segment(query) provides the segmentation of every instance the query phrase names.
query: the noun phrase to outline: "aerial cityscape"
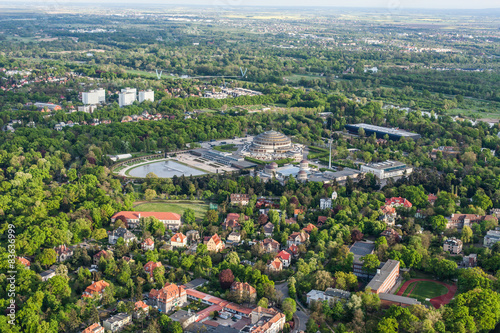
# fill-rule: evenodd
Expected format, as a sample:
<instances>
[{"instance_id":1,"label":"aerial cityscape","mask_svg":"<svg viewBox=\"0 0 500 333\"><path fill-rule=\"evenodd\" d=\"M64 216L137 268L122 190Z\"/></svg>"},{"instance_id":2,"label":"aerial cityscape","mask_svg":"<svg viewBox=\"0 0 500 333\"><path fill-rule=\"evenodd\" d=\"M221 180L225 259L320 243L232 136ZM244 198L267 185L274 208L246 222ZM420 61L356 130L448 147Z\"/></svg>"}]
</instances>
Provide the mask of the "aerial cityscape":
<instances>
[{"instance_id":1,"label":"aerial cityscape","mask_svg":"<svg viewBox=\"0 0 500 333\"><path fill-rule=\"evenodd\" d=\"M469 333L500 332L500 20L500 3L491 2L382 3L365 1L323 3L214 1L201 4L194 0L183 3L84 2L0 2L0 311L0 333L216 332L227 333Z\"/></svg>"}]
</instances>

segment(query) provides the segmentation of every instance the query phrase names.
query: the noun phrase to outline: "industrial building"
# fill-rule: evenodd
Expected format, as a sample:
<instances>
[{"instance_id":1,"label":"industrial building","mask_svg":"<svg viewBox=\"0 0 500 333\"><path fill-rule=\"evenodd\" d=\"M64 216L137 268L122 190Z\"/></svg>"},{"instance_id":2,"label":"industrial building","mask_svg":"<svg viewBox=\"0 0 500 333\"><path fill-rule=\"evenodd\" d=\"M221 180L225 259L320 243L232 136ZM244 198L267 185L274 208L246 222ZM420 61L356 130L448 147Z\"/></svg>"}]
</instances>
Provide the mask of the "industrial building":
<instances>
[{"instance_id":1,"label":"industrial building","mask_svg":"<svg viewBox=\"0 0 500 333\"><path fill-rule=\"evenodd\" d=\"M398 140L404 137L415 140L421 138L421 135L403 130L399 129L384 127L368 124L362 123L357 124L348 124L344 126L349 132L354 134L358 134L361 127L365 132L366 136L370 136L375 133L377 138L384 138L385 135L388 135L389 139L394 140Z\"/></svg>"},{"instance_id":2,"label":"industrial building","mask_svg":"<svg viewBox=\"0 0 500 333\"><path fill-rule=\"evenodd\" d=\"M399 177L404 175L408 175L412 173L413 169L402 162L388 160L384 162L366 164L361 166L361 171L365 173L370 173L376 175L380 179L386 179L395 177Z\"/></svg>"}]
</instances>

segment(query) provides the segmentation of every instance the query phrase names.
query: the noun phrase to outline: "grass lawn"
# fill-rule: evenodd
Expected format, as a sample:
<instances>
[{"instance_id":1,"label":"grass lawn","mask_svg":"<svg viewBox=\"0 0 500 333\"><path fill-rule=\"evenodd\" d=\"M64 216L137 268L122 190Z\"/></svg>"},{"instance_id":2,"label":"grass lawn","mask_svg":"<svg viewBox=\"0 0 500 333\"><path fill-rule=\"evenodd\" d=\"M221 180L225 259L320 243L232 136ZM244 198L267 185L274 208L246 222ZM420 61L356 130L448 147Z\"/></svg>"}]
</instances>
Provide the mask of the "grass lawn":
<instances>
[{"instance_id":1,"label":"grass lawn","mask_svg":"<svg viewBox=\"0 0 500 333\"><path fill-rule=\"evenodd\" d=\"M170 212L177 213L182 215L186 209L190 208L194 210L195 212L196 219L202 219L208 209L208 204L202 201L175 201L171 202L166 201L162 202L155 202L141 203L134 207L136 211L159 212Z\"/></svg>"},{"instance_id":2,"label":"grass lawn","mask_svg":"<svg viewBox=\"0 0 500 333\"><path fill-rule=\"evenodd\" d=\"M409 297L413 297L417 299L422 302L427 298L431 299L445 294L448 292L448 289L444 286L440 284L429 281L422 281L414 283L418 283L415 288ZM410 290L413 284L408 287L407 291Z\"/></svg>"}]
</instances>

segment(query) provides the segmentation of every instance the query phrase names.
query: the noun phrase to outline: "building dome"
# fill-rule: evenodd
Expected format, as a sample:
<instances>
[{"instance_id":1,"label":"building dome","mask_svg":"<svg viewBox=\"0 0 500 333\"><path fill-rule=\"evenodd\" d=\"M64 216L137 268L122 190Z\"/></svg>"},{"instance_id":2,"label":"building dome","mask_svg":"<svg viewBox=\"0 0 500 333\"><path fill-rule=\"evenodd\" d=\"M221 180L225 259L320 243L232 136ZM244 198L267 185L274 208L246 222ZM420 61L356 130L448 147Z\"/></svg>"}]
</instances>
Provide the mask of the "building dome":
<instances>
[{"instance_id":1,"label":"building dome","mask_svg":"<svg viewBox=\"0 0 500 333\"><path fill-rule=\"evenodd\" d=\"M292 145L291 141L288 137L281 133L274 131L268 131L258 135L254 138L252 143L249 149L252 153L286 153L292 149Z\"/></svg>"},{"instance_id":2,"label":"building dome","mask_svg":"<svg viewBox=\"0 0 500 333\"><path fill-rule=\"evenodd\" d=\"M308 164L309 163L308 160L305 159L300 162L302 164Z\"/></svg>"},{"instance_id":3,"label":"building dome","mask_svg":"<svg viewBox=\"0 0 500 333\"><path fill-rule=\"evenodd\" d=\"M278 168L278 164L275 162L273 162L268 166L273 169L277 169Z\"/></svg>"},{"instance_id":4,"label":"building dome","mask_svg":"<svg viewBox=\"0 0 500 333\"><path fill-rule=\"evenodd\" d=\"M303 159L300 163L300 169L308 169L309 167L309 163L308 161L304 159L304 161Z\"/></svg>"},{"instance_id":5,"label":"building dome","mask_svg":"<svg viewBox=\"0 0 500 333\"><path fill-rule=\"evenodd\" d=\"M298 178L300 180L307 180L307 172L303 170L300 170L298 173L297 179Z\"/></svg>"}]
</instances>

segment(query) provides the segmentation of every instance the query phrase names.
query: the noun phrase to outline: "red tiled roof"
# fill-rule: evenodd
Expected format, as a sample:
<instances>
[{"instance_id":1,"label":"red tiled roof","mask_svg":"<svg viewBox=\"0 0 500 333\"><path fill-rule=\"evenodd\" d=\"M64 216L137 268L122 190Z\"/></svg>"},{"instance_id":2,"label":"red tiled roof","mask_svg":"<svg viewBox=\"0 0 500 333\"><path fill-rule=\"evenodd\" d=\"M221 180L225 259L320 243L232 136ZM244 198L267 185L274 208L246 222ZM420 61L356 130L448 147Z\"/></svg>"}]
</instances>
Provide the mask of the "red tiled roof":
<instances>
[{"instance_id":1,"label":"red tiled roof","mask_svg":"<svg viewBox=\"0 0 500 333\"><path fill-rule=\"evenodd\" d=\"M235 220L233 221L238 221L240 216L239 214L235 213L229 213L227 216L226 221Z\"/></svg>"},{"instance_id":2,"label":"red tiled roof","mask_svg":"<svg viewBox=\"0 0 500 333\"><path fill-rule=\"evenodd\" d=\"M245 282L245 283L235 281L231 286L231 290L236 291L245 291L249 293L250 295L256 293L256 289L249 284Z\"/></svg>"},{"instance_id":3,"label":"red tiled roof","mask_svg":"<svg viewBox=\"0 0 500 333\"><path fill-rule=\"evenodd\" d=\"M104 328L99 324L101 323L95 323L91 325L81 332L84 333L91 333L100 332L104 332Z\"/></svg>"},{"instance_id":4,"label":"red tiled roof","mask_svg":"<svg viewBox=\"0 0 500 333\"><path fill-rule=\"evenodd\" d=\"M290 251L295 255L297 255L299 252L298 246L294 244L293 244L287 249Z\"/></svg>"},{"instance_id":5,"label":"red tiled roof","mask_svg":"<svg viewBox=\"0 0 500 333\"><path fill-rule=\"evenodd\" d=\"M135 310L138 310L140 308L144 309L148 309L150 307L147 304L142 301L139 301L135 303Z\"/></svg>"},{"instance_id":6,"label":"red tiled roof","mask_svg":"<svg viewBox=\"0 0 500 333\"><path fill-rule=\"evenodd\" d=\"M23 265L27 267L30 267L31 264L30 261L23 257L17 257L17 258L20 262Z\"/></svg>"},{"instance_id":7,"label":"red tiled roof","mask_svg":"<svg viewBox=\"0 0 500 333\"><path fill-rule=\"evenodd\" d=\"M278 253L277 258L279 258L283 260L289 261L290 259L290 253L286 252L288 251L283 250L282 251Z\"/></svg>"},{"instance_id":8,"label":"red tiled roof","mask_svg":"<svg viewBox=\"0 0 500 333\"><path fill-rule=\"evenodd\" d=\"M269 266L273 267L274 269L278 270L282 269L282 265L283 265L281 261L277 258L276 258L270 262Z\"/></svg>"},{"instance_id":9,"label":"red tiled roof","mask_svg":"<svg viewBox=\"0 0 500 333\"><path fill-rule=\"evenodd\" d=\"M403 206L406 208L411 208L413 204L406 199L401 197L393 197L391 198L387 198L385 201L386 205L397 206Z\"/></svg>"},{"instance_id":10,"label":"red tiled roof","mask_svg":"<svg viewBox=\"0 0 500 333\"><path fill-rule=\"evenodd\" d=\"M151 216L156 218L159 220L179 220L181 219L181 215L175 213L169 212L144 212L126 211L123 211L116 213L111 217L114 219L120 216L124 216L127 219L139 219L139 215L140 213L140 217L149 217Z\"/></svg>"},{"instance_id":11,"label":"red tiled roof","mask_svg":"<svg viewBox=\"0 0 500 333\"><path fill-rule=\"evenodd\" d=\"M150 238L147 238L143 243L143 244L148 246L152 246L154 245L154 241Z\"/></svg>"},{"instance_id":12,"label":"red tiled roof","mask_svg":"<svg viewBox=\"0 0 500 333\"><path fill-rule=\"evenodd\" d=\"M109 286L109 285L110 284L103 280L99 280L99 281L93 283L85 289L85 293L90 294L90 295L96 293L101 293L103 292L105 288ZM83 296L86 297L90 297L92 296L86 295Z\"/></svg>"},{"instance_id":13,"label":"red tiled roof","mask_svg":"<svg viewBox=\"0 0 500 333\"><path fill-rule=\"evenodd\" d=\"M176 233L176 234L172 236L171 241L172 242L184 243L185 239L186 241L186 236L184 234L180 233Z\"/></svg>"},{"instance_id":14,"label":"red tiled roof","mask_svg":"<svg viewBox=\"0 0 500 333\"><path fill-rule=\"evenodd\" d=\"M163 266L161 262L156 262L150 261L143 266L145 267L143 267L146 272L149 273L150 277L152 277L155 268Z\"/></svg>"},{"instance_id":15,"label":"red tiled roof","mask_svg":"<svg viewBox=\"0 0 500 333\"><path fill-rule=\"evenodd\" d=\"M303 229L304 231L308 233L310 233L315 230L318 229L318 228L311 223L310 223L304 228ZM321 215L319 218L318 216L318 221L320 221L320 220ZM326 222L326 218L325 216L325 220Z\"/></svg>"}]
</instances>

